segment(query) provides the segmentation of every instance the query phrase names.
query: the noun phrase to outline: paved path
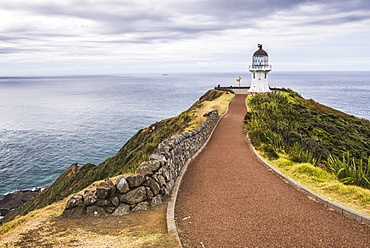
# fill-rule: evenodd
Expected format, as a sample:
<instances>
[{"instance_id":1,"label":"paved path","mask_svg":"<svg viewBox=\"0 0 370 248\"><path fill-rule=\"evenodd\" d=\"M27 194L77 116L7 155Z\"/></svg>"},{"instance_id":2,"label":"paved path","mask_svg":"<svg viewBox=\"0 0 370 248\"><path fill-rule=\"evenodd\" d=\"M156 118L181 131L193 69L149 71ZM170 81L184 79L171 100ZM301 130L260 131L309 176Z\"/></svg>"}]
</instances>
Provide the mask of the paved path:
<instances>
[{"instance_id":1,"label":"paved path","mask_svg":"<svg viewBox=\"0 0 370 248\"><path fill-rule=\"evenodd\" d=\"M343 216L322 206L284 182L259 162L244 140L245 136L242 132L243 118L247 109L244 104L245 95L236 95L230 105L229 112L220 122L207 146L203 151L189 166L183 180L177 200L175 213L181 241L185 247L370 247L370 227Z\"/></svg>"}]
</instances>

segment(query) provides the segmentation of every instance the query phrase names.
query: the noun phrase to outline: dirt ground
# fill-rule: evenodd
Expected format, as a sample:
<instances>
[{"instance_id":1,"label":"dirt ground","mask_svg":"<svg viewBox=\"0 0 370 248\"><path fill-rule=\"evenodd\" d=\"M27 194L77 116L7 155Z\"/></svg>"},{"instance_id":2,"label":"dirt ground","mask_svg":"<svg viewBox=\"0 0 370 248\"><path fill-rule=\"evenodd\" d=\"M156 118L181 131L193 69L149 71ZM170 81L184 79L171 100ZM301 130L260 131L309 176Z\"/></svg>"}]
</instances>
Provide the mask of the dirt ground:
<instances>
[{"instance_id":1,"label":"dirt ground","mask_svg":"<svg viewBox=\"0 0 370 248\"><path fill-rule=\"evenodd\" d=\"M35 224L29 223L25 228L15 239L5 243L0 242L0 247L97 247L177 247L176 242L167 234L166 217L166 212L167 202L147 211L116 217L83 217L67 218L60 216L45 219L39 223Z\"/></svg>"}]
</instances>

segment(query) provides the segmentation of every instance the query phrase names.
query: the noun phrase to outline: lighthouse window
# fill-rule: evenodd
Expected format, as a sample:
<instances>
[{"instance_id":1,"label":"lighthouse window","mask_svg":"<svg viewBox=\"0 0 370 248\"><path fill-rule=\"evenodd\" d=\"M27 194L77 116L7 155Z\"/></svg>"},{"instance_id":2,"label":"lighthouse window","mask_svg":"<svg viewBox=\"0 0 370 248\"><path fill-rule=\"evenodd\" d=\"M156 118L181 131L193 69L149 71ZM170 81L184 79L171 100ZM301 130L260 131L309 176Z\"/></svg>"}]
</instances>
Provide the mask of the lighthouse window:
<instances>
[{"instance_id":1,"label":"lighthouse window","mask_svg":"<svg viewBox=\"0 0 370 248\"><path fill-rule=\"evenodd\" d=\"M253 73L253 77L255 80L255 73Z\"/></svg>"},{"instance_id":2,"label":"lighthouse window","mask_svg":"<svg viewBox=\"0 0 370 248\"><path fill-rule=\"evenodd\" d=\"M260 57L255 56L254 58L253 56L253 65L259 67L263 65L263 59L264 58Z\"/></svg>"},{"instance_id":3,"label":"lighthouse window","mask_svg":"<svg viewBox=\"0 0 370 248\"><path fill-rule=\"evenodd\" d=\"M267 73L264 73L265 79L267 78Z\"/></svg>"}]
</instances>

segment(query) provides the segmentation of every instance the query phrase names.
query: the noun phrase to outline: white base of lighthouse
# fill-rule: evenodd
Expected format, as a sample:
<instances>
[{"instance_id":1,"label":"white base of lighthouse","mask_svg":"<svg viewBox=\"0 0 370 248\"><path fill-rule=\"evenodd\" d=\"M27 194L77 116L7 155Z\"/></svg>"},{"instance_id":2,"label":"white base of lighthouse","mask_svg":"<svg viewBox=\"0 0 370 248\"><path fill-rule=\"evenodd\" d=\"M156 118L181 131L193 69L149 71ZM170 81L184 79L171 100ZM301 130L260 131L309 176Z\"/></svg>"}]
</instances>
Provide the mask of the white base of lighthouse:
<instances>
[{"instance_id":1,"label":"white base of lighthouse","mask_svg":"<svg viewBox=\"0 0 370 248\"><path fill-rule=\"evenodd\" d=\"M251 86L249 90L248 89L248 93L268 93L272 92L269 87L268 82L268 71L260 71L250 70L251 74L252 72L252 77Z\"/></svg>"}]
</instances>

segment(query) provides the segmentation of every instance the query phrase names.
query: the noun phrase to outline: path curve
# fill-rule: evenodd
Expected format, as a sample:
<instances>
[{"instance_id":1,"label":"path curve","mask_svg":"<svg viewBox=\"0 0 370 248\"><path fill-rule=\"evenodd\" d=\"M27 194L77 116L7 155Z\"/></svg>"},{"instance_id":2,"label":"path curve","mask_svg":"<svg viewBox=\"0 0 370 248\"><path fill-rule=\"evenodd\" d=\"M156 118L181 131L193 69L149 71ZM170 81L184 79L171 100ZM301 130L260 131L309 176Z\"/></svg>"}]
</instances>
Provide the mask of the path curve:
<instances>
[{"instance_id":1,"label":"path curve","mask_svg":"<svg viewBox=\"0 0 370 248\"><path fill-rule=\"evenodd\" d=\"M311 200L306 196L282 180L259 161L245 141L245 136L242 132L243 118L246 112L244 101L246 95L236 95L229 105L229 111L220 122L205 149L189 164L188 169L184 176L176 202L175 215L181 241L184 247L370 247L370 227L333 211Z\"/></svg>"}]
</instances>

